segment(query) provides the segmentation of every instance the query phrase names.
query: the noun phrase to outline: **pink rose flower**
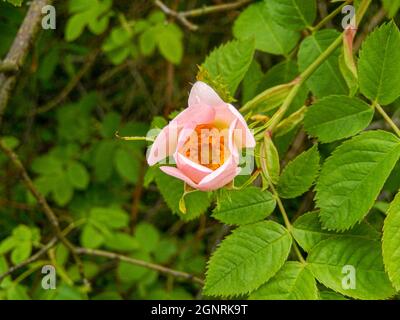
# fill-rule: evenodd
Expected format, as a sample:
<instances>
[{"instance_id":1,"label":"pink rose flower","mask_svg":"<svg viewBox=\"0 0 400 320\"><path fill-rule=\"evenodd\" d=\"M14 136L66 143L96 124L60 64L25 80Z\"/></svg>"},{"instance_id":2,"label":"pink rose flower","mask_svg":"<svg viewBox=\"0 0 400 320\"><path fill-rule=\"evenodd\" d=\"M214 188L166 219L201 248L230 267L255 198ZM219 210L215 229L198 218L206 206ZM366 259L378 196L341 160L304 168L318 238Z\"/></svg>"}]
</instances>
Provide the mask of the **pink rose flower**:
<instances>
[{"instance_id":1,"label":"pink rose flower","mask_svg":"<svg viewBox=\"0 0 400 320\"><path fill-rule=\"evenodd\" d=\"M213 89L201 81L195 83L190 93L188 104L188 108L175 117L159 134L148 152L147 159L149 165L151 166L170 156L174 158L177 167L167 166L159 167L162 171L185 182L193 188L204 191L215 190L224 186L233 180L240 173L239 160L239 149L255 147L255 140L244 119L234 106L223 101Z\"/></svg>"}]
</instances>

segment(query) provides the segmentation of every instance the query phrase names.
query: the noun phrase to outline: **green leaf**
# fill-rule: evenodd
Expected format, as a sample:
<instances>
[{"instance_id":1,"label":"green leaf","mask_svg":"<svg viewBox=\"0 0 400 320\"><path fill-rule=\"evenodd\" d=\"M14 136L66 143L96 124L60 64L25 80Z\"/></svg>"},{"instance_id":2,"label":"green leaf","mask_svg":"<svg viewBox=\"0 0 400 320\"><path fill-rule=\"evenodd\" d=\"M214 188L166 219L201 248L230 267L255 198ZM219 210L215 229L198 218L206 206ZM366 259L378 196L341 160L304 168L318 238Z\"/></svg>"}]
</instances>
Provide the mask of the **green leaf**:
<instances>
[{"instance_id":1,"label":"green leaf","mask_svg":"<svg viewBox=\"0 0 400 320\"><path fill-rule=\"evenodd\" d=\"M1 138L2 142L4 143L6 147L12 150L19 146L20 142L17 137L11 136L5 136Z\"/></svg>"},{"instance_id":2,"label":"green leaf","mask_svg":"<svg viewBox=\"0 0 400 320\"><path fill-rule=\"evenodd\" d=\"M298 128L303 121L304 120L305 114L308 108L305 105L298 110L293 113L285 119L280 122L276 127L274 133L276 138L281 137L286 135L289 133L294 132L294 130L298 129Z\"/></svg>"},{"instance_id":3,"label":"green leaf","mask_svg":"<svg viewBox=\"0 0 400 320\"><path fill-rule=\"evenodd\" d=\"M316 178L320 167L319 163L320 159L318 151L317 144L312 147L298 156L286 165L279 179L278 186L278 192L281 197L286 198L294 198L301 195L310 189Z\"/></svg>"},{"instance_id":4,"label":"green leaf","mask_svg":"<svg viewBox=\"0 0 400 320\"><path fill-rule=\"evenodd\" d=\"M60 206L64 206L68 203L69 203L73 196L74 190L67 175L68 174L63 173L56 177L56 181L57 181L52 191L54 201Z\"/></svg>"},{"instance_id":5,"label":"green leaf","mask_svg":"<svg viewBox=\"0 0 400 320\"><path fill-rule=\"evenodd\" d=\"M212 51L210 55L206 59L202 66L206 69L210 76L215 79L221 77L224 83L228 86L229 90L232 95L236 92L237 87L244 77L252 62L254 51L254 42L250 39L245 41L232 41L222 45Z\"/></svg>"},{"instance_id":6,"label":"green leaf","mask_svg":"<svg viewBox=\"0 0 400 320\"><path fill-rule=\"evenodd\" d=\"M139 159L135 156L133 152L127 149L118 148L115 154L115 166L118 173L122 178L124 178L131 183L135 184L137 182L139 174L139 170L141 165Z\"/></svg>"},{"instance_id":7,"label":"green leaf","mask_svg":"<svg viewBox=\"0 0 400 320\"><path fill-rule=\"evenodd\" d=\"M118 208L112 208L114 207L107 208L99 207L95 207L90 210L90 218L109 228L113 229L117 229L127 227L129 223L129 217L126 212Z\"/></svg>"},{"instance_id":8,"label":"green leaf","mask_svg":"<svg viewBox=\"0 0 400 320\"><path fill-rule=\"evenodd\" d=\"M44 175L55 175L59 174L63 172L63 162L59 159L51 155L46 155L37 158L33 161L31 167L33 172Z\"/></svg>"},{"instance_id":9,"label":"green leaf","mask_svg":"<svg viewBox=\"0 0 400 320\"><path fill-rule=\"evenodd\" d=\"M383 244L382 248L383 252L383 257L386 269L393 284L395 288L399 291L400 289L400 193L398 193L388 209L387 216L385 220L383 232Z\"/></svg>"},{"instance_id":10,"label":"green leaf","mask_svg":"<svg viewBox=\"0 0 400 320\"><path fill-rule=\"evenodd\" d=\"M164 13L164 12L157 10L158 11L154 11L149 14L147 20L153 23L160 23L165 22L166 17Z\"/></svg>"},{"instance_id":11,"label":"green leaf","mask_svg":"<svg viewBox=\"0 0 400 320\"><path fill-rule=\"evenodd\" d=\"M120 262L117 271L118 277L122 282L127 283L133 283L139 281L143 281L144 278L150 274L154 274L155 272L148 269L144 267L133 265L126 262ZM148 253L142 252L138 252L130 256L134 258L146 261L151 262L151 259Z\"/></svg>"},{"instance_id":12,"label":"green leaf","mask_svg":"<svg viewBox=\"0 0 400 320\"><path fill-rule=\"evenodd\" d=\"M94 153L94 159L93 163L94 167L95 175L100 182L104 182L108 180L111 176L113 171L113 167L112 165L116 147L116 143L111 140L102 140L98 145L97 143Z\"/></svg>"},{"instance_id":13,"label":"green leaf","mask_svg":"<svg viewBox=\"0 0 400 320\"><path fill-rule=\"evenodd\" d=\"M249 5L239 16L235 22L233 28L233 33L235 37L241 40L250 39L255 39L255 48L259 50L278 55L286 55L295 47L300 37L300 33L286 29L273 21L268 2L264 1Z\"/></svg>"},{"instance_id":14,"label":"green leaf","mask_svg":"<svg viewBox=\"0 0 400 320\"><path fill-rule=\"evenodd\" d=\"M15 6L20 7L22 4L23 0L4 0L7 1L9 3L10 3Z\"/></svg>"},{"instance_id":15,"label":"green leaf","mask_svg":"<svg viewBox=\"0 0 400 320\"><path fill-rule=\"evenodd\" d=\"M2 274L8 271L9 269L9 267L7 261L5 257L0 255L0 274ZM2 280L0 282L0 293L3 288L5 288L9 287L12 283L11 277L9 275Z\"/></svg>"},{"instance_id":16,"label":"green leaf","mask_svg":"<svg viewBox=\"0 0 400 320\"><path fill-rule=\"evenodd\" d=\"M379 241L368 240L359 238L349 237L342 237L340 238L334 238L323 241L314 247L307 259L310 269L316 278L324 285L342 294L353 298L373 300L378 299L386 299L394 295L395 291L391 285L390 281L384 269L381 247ZM342 281L344 282L349 273L343 268L347 266L353 266L355 273L355 289L343 287Z\"/></svg>"},{"instance_id":17,"label":"green leaf","mask_svg":"<svg viewBox=\"0 0 400 320\"><path fill-rule=\"evenodd\" d=\"M166 239L162 239L158 244L154 252L153 252L155 259L157 262L162 264L167 263L170 258L174 256L177 252L178 248L174 240Z\"/></svg>"},{"instance_id":18,"label":"green leaf","mask_svg":"<svg viewBox=\"0 0 400 320\"><path fill-rule=\"evenodd\" d=\"M348 89L339 69L339 62L340 48L338 48L313 74L307 81L307 85L316 97L320 98L334 94L348 94ZM302 72L314 62L318 56L319 56L341 35L336 30L330 29L325 29L307 37L301 44L298 55L298 62L300 71Z\"/></svg>"},{"instance_id":19,"label":"green leaf","mask_svg":"<svg viewBox=\"0 0 400 320\"><path fill-rule=\"evenodd\" d=\"M154 28L149 28L140 35L139 39L139 43L142 54L146 56L151 55L154 51L157 44L157 42L156 33Z\"/></svg>"},{"instance_id":20,"label":"green leaf","mask_svg":"<svg viewBox=\"0 0 400 320\"><path fill-rule=\"evenodd\" d=\"M68 4L68 11L71 13L75 13L88 10L93 7L97 6L98 2L98 0L70 0Z\"/></svg>"},{"instance_id":21,"label":"green leaf","mask_svg":"<svg viewBox=\"0 0 400 320\"><path fill-rule=\"evenodd\" d=\"M32 238L32 231L28 226L24 225L18 225L13 231L12 233L12 237L16 239L19 242L30 241Z\"/></svg>"},{"instance_id":22,"label":"green leaf","mask_svg":"<svg viewBox=\"0 0 400 320\"><path fill-rule=\"evenodd\" d=\"M30 300L30 298L27 292L28 291L26 287L23 286L18 284L15 284L9 287L7 291L7 299L10 300Z\"/></svg>"},{"instance_id":23,"label":"green leaf","mask_svg":"<svg viewBox=\"0 0 400 320\"><path fill-rule=\"evenodd\" d=\"M169 23L157 29L157 41L158 47L161 53L166 59L175 64L179 64L181 61L183 55L182 32L177 25Z\"/></svg>"},{"instance_id":24,"label":"green leaf","mask_svg":"<svg viewBox=\"0 0 400 320\"><path fill-rule=\"evenodd\" d=\"M152 225L148 223L142 222L136 226L135 232L135 236L140 245L141 249L147 252L151 252L155 250L156 249L160 239L160 235L157 229Z\"/></svg>"},{"instance_id":25,"label":"green leaf","mask_svg":"<svg viewBox=\"0 0 400 320\"><path fill-rule=\"evenodd\" d=\"M306 264L292 261L288 261L284 265L273 278L250 295L249 299L256 300L318 300L319 298L316 282L312 274L308 269Z\"/></svg>"},{"instance_id":26,"label":"green leaf","mask_svg":"<svg viewBox=\"0 0 400 320\"><path fill-rule=\"evenodd\" d=\"M257 94L262 92L268 88L274 87L283 83L287 83L292 81L298 76L299 72L298 67L295 61L291 60L285 60L277 64L276 64L269 69L268 70L261 79L257 89Z\"/></svg>"},{"instance_id":27,"label":"green leaf","mask_svg":"<svg viewBox=\"0 0 400 320\"><path fill-rule=\"evenodd\" d=\"M376 101L383 105L388 105L397 99L400 95L400 73L397 71L400 67L400 33L395 23L392 21L379 27L371 33L363 43L360 53L359 66L359 77L361 93L372 101Z\"/></svg>"},{"instance_id":28,"label":"green leaf","mask_svg":"<svg viewBox=\"0 0 400 320\"><path fill-rule=\"evenodd\" d=\"M181 219L187 221L192 220L196 218L205 212L210 205L211 201L209 194L205 192L198 191L189 193L185 197L185 202L187 211L183 215L179 208L179 202L184 192L184 187L183 182L177 179L167 175L157 168L157 172L155 176L156 183L165 201L172 212L179 215Z\"/></svg>"},{"instance_id":29,"label":"green leaf","mask_svg":"<svg viewBox=\"0 0 400 320\"><path fill-rule=\"evenodd\" d=\"M69 12L75 14L68 20L65 32L65 37L67 41L72 41L78 38L82 33L86 25L92 33L98 35L105 31L108 26L110 15L109 11L112 5L112 0L91 0L87 1L73 0L69 3Z\"/></svg>"},{"instance_id":30,"label":"green leaf","mask_svg":"<svg viewBox=\"0 0 400 320\"><path fill-rule=\"evenodd\" d=\"M282 226L274 222L268 221L264 221L249 225L242 226L235 230L222 242L209 261L204 290L204 295L217 296L235 296L248 293L256 289L262 284L269 280L282 266L287 259L291 246L291 237L287 230Z\"/></svg>"},{"instance_id":31,"label":"green leaf","mask_svg":"<svg viewBox=\"0 0 400 320\"><path fill-rule=\"evenodd\" d=\"M233 224L240 225L252 223L265 219L267 216L271 214L275 207L276 202L271 193L267 191L263 191L259 188L255 187L249 187L239 190L224 190L219 199L218 205L213 212L213 217L222 222L228 224Z\"/></svg>"},{"instance_id":32,"label":"green leaf","mask_svg":"<svg viewBox=\"0 0 400 320\"><path fill-rule=\"evenodd\" d=\"M77 161L72 161L68 164L67 169L67 174L69 181L74 188L81 190L85 190L89 184L90 178L89 174L85 166L80 163Z\"/></svg>"},{"instance_id":33,"label":"green leaf","mask_svg":"<svg viewBox=\"0 0 400 320\"><path fill-rule=\"evenodd\" d=\"M106 53L111 62L117 65L121 63L130 55L133 57L136 57L138 51L135 44L131 39L132 37L132 33L122 27L116 27L112 29L112 30L110 35L104 41L102 46L102 50Z\"/></svg>"},{"instance_id":34,"label":"green leaf","mask_svg":"<svg viewBox=\"0 0 400 320\"><path fill-rule=\"evenodd\" d=\"M315 0L269 0L268 2L271 13L271 17L273 18L275 22L287 29L294 30L301 30L307 27L311 27L316 17L316 13L317 9Z\"/></svg>"},{"instance_id":35,"label":"green leaf","mask_svg":"<svg viewBox=\"0 0 400 320\"><path fill-rule=\"evenodd\" d=\"M18 244L18 240L14 237L11 236L3 240L0 244L0 255L2 255L8 252L12 249Z\"/></svg>"},{"instance_id":36,"label":"green leaf","mask_svg":"<svg viewBox=\"0 0 400 320\"><path fill-rule=\"evenodd\" d=\"M320 212L316 211L314 212L306 213L301 216L294 222L293 226L292 233L296 241L306 252L310 252L312 248L322 241L333 237L342 236L350 237L351 236L364 238L374 240L379 240L382 235L366 222L362 222L350 230L343 233L338 233L323 229L318 216Z\"/></svg>"},{"instance_id":37,"label":"green leaf","mask_svg":"<svg viewBox=\"0 0 400 320\"><path fill-rule=\"evenodd\" d=\"M13 263L15 265L20 263L27 259L31 255L32 249L32 245L31 241L24 241L19 243L14 247L14 248L11 254L11 260Z\"/></svg>"},{"instance_id":38,"label":"green leaf","mask_svg":"<svg viewBox=\"0 0 400 320\"><path fill-rule=\"evenodd\" d=\"M324 228L336 230L345 230L362 220L372 207L385 182L400 156L400 140L392 134L384 131L367 131L345 142L333 152L323 165L316 187L316 204L320 209L320 218Z\"/></svg>"},{"instance_id":39,"label":"green leaf","mask_svg":"<svg viewBox=\"0 0 400 320\"><path fill-rule=\"evenodd\" d=\"M121 120L121 116L119 113L113 112L109 112L104 118L101 125L101 133L104 138L113 138L115 134L118 130Z\"/></svg>"},{"instance_id":40,"label":"green leaf","mask_svg":"<svg viewBox=\"0 0 400 320\"><path fill-rule=\"evenodd\" d=\"M88 26L90 31L96 35L100 35L102 33L107 29L109 21L110 15L109 9L110 10L112 6L112 0L101 0L103 1L98 1L96 5L90 8L90 13L88 21Z\"/></svg>"},{"instance_id":41,"label":"green leaf","mask_svg":"<svg viewBox=\"0 0 400 320\"><path fill-rule=\"evenodd\" d=\"M400 8L400 0L382 0L384 9L385 9L388 14L389 18L394 18Z\"/></svg>"},{"instance_id":42,"label":"green leaf","mask_svg":"<svg viewBox=\"0 0 400 320\"><path fill-rule=\"evenodd\" d=\"M372 120L374 113L374 109L363 101L357 98L353 98L345 96L328 96L318 101L307 110L304 121L304 126L307 133L318 138L321 142L326 143L350 137L358 133L367 127Z\"/></svg>"},{"instance_id":43,"label":"green leaf","mask_svg":"<svg viewBox=\"0 0 400 320\"><path fill-rule=\"evenodd\" d=\"M138 249L140 245L139 244L138 240L128 234L121 232L113 232L110 236L106 237L105 246L110 249L112 250L123 251L128 251L126 252L132 251Z\"/></svg>"},{"instance_id":44,"label":"green leaf","mask_svg":"<svg viewBox=\"0 0 400 320\"><path fill-rule=\"evenodd\" d=\"M104 237L101 232L95 228L92 224L89 223L84 226L81 234L80 241L83 247L92 248L97 248L101 246L104 242Z\"/></svg>"},{"instance_id":45,"label":"green leaf","mask_svg":"<svg viewBox=\"0 0 400 320\"><path fill-rule=\"evenodd\" d=\"M251 99L256 96L257 90L258 85L263 76L263 73L260 64L255 60L253 60L250 66L243 79L242 92L242 104L244 104Z\"/></svg>"},{"instance_id":46,"label":"green leaf","mask_svg":"<svg viewBox=\"0 0 400 320\"><path fill-rule=\"evenodd\" d=\"M68 19L65 32L65 40L69 42L73 41L80 37L80 36L83 32L87 22L87 15L85 14L75 14L77 15L73 15L70 19Z\"/></svg>"},{"instance_id":47,"label":"green leaf","mask_svg":"<svg viewBox=\"0 0 400 320\"><path fill-rule=\"evenodd\" d=\"M270 68L260 81L257 90L257 94L258 94L269 88L291 82L296 79L299 73L298 67L296 62L292 60L286 60L279 63ZM305 100L307 99L308 91L307 87L303 85L294 99L287 113L289 115L296 111L305 104ZM286 97L288 93L285 93L285 96L282 96L281 100L276 100L276 105L266 106L265 107L272 110L272 109L281 105L283 101ZM260 108L261 113L264 108ZM271 117L273 113L268 113ZM277 140L274 142L278 142Z\"/></svg>"}]
</instances>

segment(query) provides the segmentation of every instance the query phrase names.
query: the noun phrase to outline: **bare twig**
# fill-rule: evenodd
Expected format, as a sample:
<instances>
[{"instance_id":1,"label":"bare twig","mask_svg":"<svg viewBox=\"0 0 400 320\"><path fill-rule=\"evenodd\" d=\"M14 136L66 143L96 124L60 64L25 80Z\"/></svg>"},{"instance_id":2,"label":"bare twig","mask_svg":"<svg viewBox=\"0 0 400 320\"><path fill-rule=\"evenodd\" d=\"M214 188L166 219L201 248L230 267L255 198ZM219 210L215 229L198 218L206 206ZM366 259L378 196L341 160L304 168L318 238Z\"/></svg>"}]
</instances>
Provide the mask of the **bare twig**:
<instances>
[{"instance_id":1,"label":"bare twig","mask_svg":"<svg viewBox=\"0 0 400 320\"><path fill-rule=\"evenodd\" d=\"M79 254L86 255L102 257L114 260L117 260L129 263L135 265L150 269L166 274L176 277L181 278L192 281L201 285L204 285L204 281L201 279L191 274L185 272L179 271L172 269L159 265L145 261L133 258L112 252L100 250L85 248L76 248L76 252Z\"/></svg>"},{"instance_id":2,"label":"bare twig","mask_svg":"<svg viewBox=\"0 0 400 320\"><path fill-rule=\"evenodd\" d=\"M191 10L180 13L185 17L195 17L212 13L226 11L236 9L249 3L253 1L251 0L241 0L235 2L210 6L205 6L201 8Z\"/></svg>"},{"instance_id":3,"label":"bare twig","mask_svg":"<svg viewBox=\"0 0 400 320\"><path fill-rule=\"evenodd\" d=\"M196 31L198 28L198 26L192 23L187 19L180 13L171 9L165 5L162 1L158 0L156 0L155 3L164 13L175 18L186 27L190 30L192 31Z\"/></svg>"},{"instance_id":4,"label":"bare twig","mask_svg":"<svg viewBox=\"0 0 400 320\"><path fill-rule=\"evenodd\" d=\"M14 65L16 69L22 66L29 51L29 49L34 38L38 31L42 16L42 8L47 5L51 4L52 0L33 0L21 26L7 55L4 60L9 66ZM4 74L0 74L0 125L1 127L2 118L10 97L11 92L15 85L17 78L15 74L10 76Z\"/></svg>"},{"instance_id":5,"label":"bare twig","mask_svg":"<svg viewBox=\"0 0 400 320\"><path fill-rule=\"evenodd\" d=\"M9 61L5 60L5 61L0 62L0 73L10 73L18 71L18 66L15 62L11 61Z\"/></svg>"},{"instance_id":6,"label":"bare twig","mask_svg":"<svg viewBox=\"0 0 400 320\"><path fill-rule=\"evenodd\" d=\"M190 17L196 17L212 13L232 10L238 8L247 4L253 0L241 0L231 3L223 4L208 6L204 6L204 7L186 11L178 12L168 7L160 0L156 0L155 3L164 13L171 16L175 18L179 21L190 30L194 31L198 29L198 26L190 22L187 18Z\"/></svg>"}]
</instances>

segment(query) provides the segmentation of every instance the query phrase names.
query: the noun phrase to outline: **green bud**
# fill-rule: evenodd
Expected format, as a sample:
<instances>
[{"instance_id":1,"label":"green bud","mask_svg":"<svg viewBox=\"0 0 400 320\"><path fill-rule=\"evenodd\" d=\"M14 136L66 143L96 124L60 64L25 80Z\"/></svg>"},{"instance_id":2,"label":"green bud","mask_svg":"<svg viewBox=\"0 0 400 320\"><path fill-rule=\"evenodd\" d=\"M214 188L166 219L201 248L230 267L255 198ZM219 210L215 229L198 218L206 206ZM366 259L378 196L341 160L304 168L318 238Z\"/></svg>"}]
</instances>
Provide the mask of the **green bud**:
<instances>
[{"instance_id":1,"label":"green bud","mask_svg":"<svg viewBox=\"0 0 400 320\"><path fill-rule=\"evenodd\" d=\"M244 105L239 111L244 112L256 109L258 113L259 112L265 113L278 107L281 105L289 93L295 82L290 83L276 86L268 89L258 95Z\"/></svg>"},{"instance_id":2,"label":"green bud","mask_svg":"<svg viewBox=\"0 0 400 320\"><path fill-rule=\"evenodd\" d=\"M307 112L307 108L308 107L304 106L279 123L276 128L274 134L277 137L282 136L288 133L293 130L303 121L306 110Z\"/></svg>"},{"instance_id":3,"label":"green bud","mask_svg":"<svg viewBox=\"0 0 400 320\"><path fill-rule=\"evenodd\" d=\"M260 161L261 167L263 174L267 178L269 182L273 184L277 184L279 179L280 171L280 166L279 155L277 150L273 142L269 132L266 132L263 143L261 144L260 153Z\"/></svg>"}]
</instances>

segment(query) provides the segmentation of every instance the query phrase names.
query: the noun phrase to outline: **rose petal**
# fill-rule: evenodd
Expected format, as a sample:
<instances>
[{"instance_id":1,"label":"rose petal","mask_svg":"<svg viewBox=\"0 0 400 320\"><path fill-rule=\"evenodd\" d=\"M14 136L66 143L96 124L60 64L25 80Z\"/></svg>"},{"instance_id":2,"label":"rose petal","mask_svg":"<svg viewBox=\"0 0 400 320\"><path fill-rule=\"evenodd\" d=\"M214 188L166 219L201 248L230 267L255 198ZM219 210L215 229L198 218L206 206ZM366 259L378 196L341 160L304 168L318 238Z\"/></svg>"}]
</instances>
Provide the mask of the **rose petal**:
<instances>
[{"instance_id":1,"label":"rose petal","mask_svg":"<svg viewBox=\"0 0 400 320\"><path fill-rule=\"evenodd\" d=\"M237 130L237 146L239 149L244 148L255 148L256 144L254 137L247 125L246 121L240 113L234 106L230 104L226 104L225 106L220 106L216 108L216 112L215 117L216 121L221 121L231 123L234 119L238 119Z\"/></svg>"},{"instance_id":2,"label":"rose petal","mask_svg":"<svg viewBox=\"0 0 400 320\"><path fill-rule=\"evenodd\" d=\"M198 189L198 185L195 183L184 174L178 169L176 167L166 166L161 166L160 169L165 173L169 175L179 179L185 182L190 186L193 188Z\"/></svg>"},{"instance_id":3,"label":"rose petal","mask_svg":"<svg viewBox=\"0 0 400 320\"><path fill-rule=\"evenodd\" d=\"M199 182L197 189L204 191L210 191L215 190L221 188L226 185L234 179L237 174L242 170L237 167L237 163L234 162L233 157L230 157L222 166L208 175Z\"/></svg>"},{"instance_id":4,"label":"rose petal","mask_svg":"<svg viewBox=\"0 0 400 320\"><path fill-rule=\"evenodd\" d=\"M189 107L198 106L198 105L202 106L206 105L208 106L215 107L226 104L213 89L204 82L198 81L193 86L190 93L189 98L189 102L188 100Z\"/></svg>"},{"instance_id":5,"label":"rose petal","mask_svg":"<svg viewBox=\"0 0 400 320\"><path fill-rule=\"evenodd\" d=\"M185 142L187 141L193 132L196 126L196 124L192 122L184 127L181 132L179 136L176 151L174 154L174 158L178 169L193 181L197 183L204 178L204 177L212 172L212 170L193 161L180 153L179 150L184 147Z\"/></svg>"},{"instance_id":6,"label":"rose petal","mask_svg":"<svg viewBox=\"0 0 400 320\"><path fill-rule=\"evenodd\" d=\"M150 148L147 155L147 163L151 166L171 155L175 152L179 134L184 125L188 123L198 124L211 123L215 117L215 108L205 105L201 107L199 106L190 107L182 112L165 127L163 128Z\"/></svg>"},{"instance_id":7,"label":"rose petal","mask_svg":"<svg viewBox=\"0 0 400 320\"><path fill-rule=\"evenodd\" d=\"M175 160L177 165L177 168L184 174L194 182L196 183L200 182L203 178L213 172L214 171L210 169L195 162L191 160L179 153L177 153L176 156Z\"/></svg>"},{"instance_id":8,"label":"rose petal","mask_svg":"<svg viewBox=\"0 0 400 320\"><path fill-rule=\"evenodd\" d=\"M225 161L223 165L205 177L199 182L198 187L199 190L208 191L214 190L222 187L231 182L234 178L241 170L238 166L239 158L238 152L233 140L234 139L233 135L237 125L238 125L238 121L236 118L231 124L229 130L229 139L228 146L230 153L229 158Z\"/></svg>"}]
</instances>

